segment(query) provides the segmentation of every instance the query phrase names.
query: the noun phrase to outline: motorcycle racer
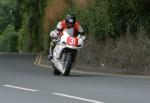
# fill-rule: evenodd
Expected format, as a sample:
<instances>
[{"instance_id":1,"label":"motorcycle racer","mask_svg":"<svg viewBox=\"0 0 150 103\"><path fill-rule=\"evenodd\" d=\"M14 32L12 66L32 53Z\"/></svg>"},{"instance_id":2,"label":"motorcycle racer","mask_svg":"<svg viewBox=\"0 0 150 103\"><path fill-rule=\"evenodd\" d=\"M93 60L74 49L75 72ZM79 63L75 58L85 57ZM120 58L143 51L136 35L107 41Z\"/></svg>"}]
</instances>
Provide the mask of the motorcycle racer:
<instances>
[{"instance_id":1,"label":"motorcycle racer","mask_svg":"<svg viewBox=\"0 0 150 103\"><path fill-rule=\"evenodd\" d=\"M74 37L78 36L79 34L83 36L82 38L85 40L86 39L85 34L85 33L82 27L76 19L76 18L75 16L71 14L67 14L64 20L58 22L58 23L56 27L56 29L51 32L50 31L50 36L52 40L51 40L49 52L48 59L52 59L53 57L53 50L55 46L63 34L62 32L64 29L68 29L73 28L73 33Z\"/></svg>"}]
</instances>

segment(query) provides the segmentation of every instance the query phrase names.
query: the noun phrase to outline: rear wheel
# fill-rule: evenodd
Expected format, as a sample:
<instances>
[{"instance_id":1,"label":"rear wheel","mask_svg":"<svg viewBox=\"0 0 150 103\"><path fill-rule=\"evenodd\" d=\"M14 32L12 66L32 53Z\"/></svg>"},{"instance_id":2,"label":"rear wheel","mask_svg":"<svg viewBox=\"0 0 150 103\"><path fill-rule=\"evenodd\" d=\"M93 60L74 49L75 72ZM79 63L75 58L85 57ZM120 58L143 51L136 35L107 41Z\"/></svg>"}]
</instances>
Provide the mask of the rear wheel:
<instances>
[{"instance_id":1,"label":"rear wheel","mask_svg":"<svg viewBox=\"0 0 150 103\"><path fill-rule=\"evenodd\" d=\"M61 73L55 66L53 62L52 65L52 66L54 70L53 73L55 75L60 75Z\"/></svg>"}]
</instances>

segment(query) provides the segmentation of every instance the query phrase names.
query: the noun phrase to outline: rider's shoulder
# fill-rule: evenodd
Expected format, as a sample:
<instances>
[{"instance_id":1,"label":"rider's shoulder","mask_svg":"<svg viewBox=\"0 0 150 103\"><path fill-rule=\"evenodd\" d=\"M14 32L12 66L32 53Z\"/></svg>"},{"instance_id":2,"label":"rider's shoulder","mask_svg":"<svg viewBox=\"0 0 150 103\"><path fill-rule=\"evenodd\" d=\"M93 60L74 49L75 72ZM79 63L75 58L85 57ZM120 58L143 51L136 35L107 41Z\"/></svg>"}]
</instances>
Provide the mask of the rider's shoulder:
<instances>
[{"instance_id":1,"label":"rider's shoulder","mask_svg":"<svg viewBox=\"0 0 150 103\"><path fill-rule=\"evenodd\" d=\"M61 20L60 22L59 20L59 24L63 27L66 25L65 20Z\"/></svg>"},{"instance_id":2,"label":"rider's shoulder","mask_svg":"<svg viewBox=\"0 0 150 103\"><path fill-rule=\"evenodd\" d=\"M58 22L57 27L58 28L60 29L64 28L65 24L65 22L66 21L62 20Z\"/></svg>"},{"instance_id":3,"label":"rider's shoulder","mask_svg":"<svg viewBox=\"0 0 150 103\"><path fill-rule=\"evenodd\" d=\"M65 20L62 20L58 22L61 22L59 23L65 24Z\"/></svg>"},{"instance_id":4,"label":"rider's shoulder","mask_svg":"<svg viewBox=\"0 0 150 103\"><path fill-rule=\"evenodd\" d=\"M80 25L79 21L76 21L75 25L77 26L81 26Z\"/></svg>"}]
</instances>

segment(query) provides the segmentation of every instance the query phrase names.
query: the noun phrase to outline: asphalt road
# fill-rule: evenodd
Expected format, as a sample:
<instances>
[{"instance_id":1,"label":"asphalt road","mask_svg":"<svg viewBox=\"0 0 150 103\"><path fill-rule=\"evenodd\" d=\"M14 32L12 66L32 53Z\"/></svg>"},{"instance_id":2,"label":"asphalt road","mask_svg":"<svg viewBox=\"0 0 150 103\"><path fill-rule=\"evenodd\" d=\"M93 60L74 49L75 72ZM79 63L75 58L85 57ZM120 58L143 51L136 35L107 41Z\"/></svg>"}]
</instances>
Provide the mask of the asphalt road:
<instances>
[{"instance_id":1,"label":"asphalt road","mask_svg":"<svg viewBox=\"0 0 150 103\"><path fill-rule=\"evenodd\" d=\"M0 54L0 103L150 103L150 78L128 77L115 76L97 75L71 73L71 76L67 77L59 76L53 76L51 68L44 68L34 65L34 60L35 62L36 55L31 55L5 54Z\"/></svg>"}]
</instances>

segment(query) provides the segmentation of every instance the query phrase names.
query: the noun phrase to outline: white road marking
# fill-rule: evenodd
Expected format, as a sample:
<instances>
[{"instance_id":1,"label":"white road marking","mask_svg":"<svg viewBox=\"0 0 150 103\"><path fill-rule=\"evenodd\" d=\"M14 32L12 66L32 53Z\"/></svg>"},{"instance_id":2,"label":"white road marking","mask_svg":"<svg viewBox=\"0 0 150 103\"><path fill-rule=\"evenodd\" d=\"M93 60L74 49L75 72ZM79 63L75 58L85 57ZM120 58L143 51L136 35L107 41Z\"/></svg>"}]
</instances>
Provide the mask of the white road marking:
<instances>
[{"instance_id":1,"label":"white road marking","mask_svg":"<svg viewBox=\"0 0 150 103\"><path fill-rule=\"evenodd\" d=\"M61 96L65 97L79 100L93 103L103 103L105 102L97 101L93 100L79 97L69 95L60 93L53 93L51 94Z\"/></svg>"},{"instance_id":2,"label":"white road marking","mask_svg":"<svg viewBox=\"0 0 150 103\"><path fill-rule=\"evenodd\" d=\"M20 87L15 86L11 85L2 85L6 87L13 88L23 90L32 92L36 92L40 90L31 89Z\"/></svg>"}]
</instances>

